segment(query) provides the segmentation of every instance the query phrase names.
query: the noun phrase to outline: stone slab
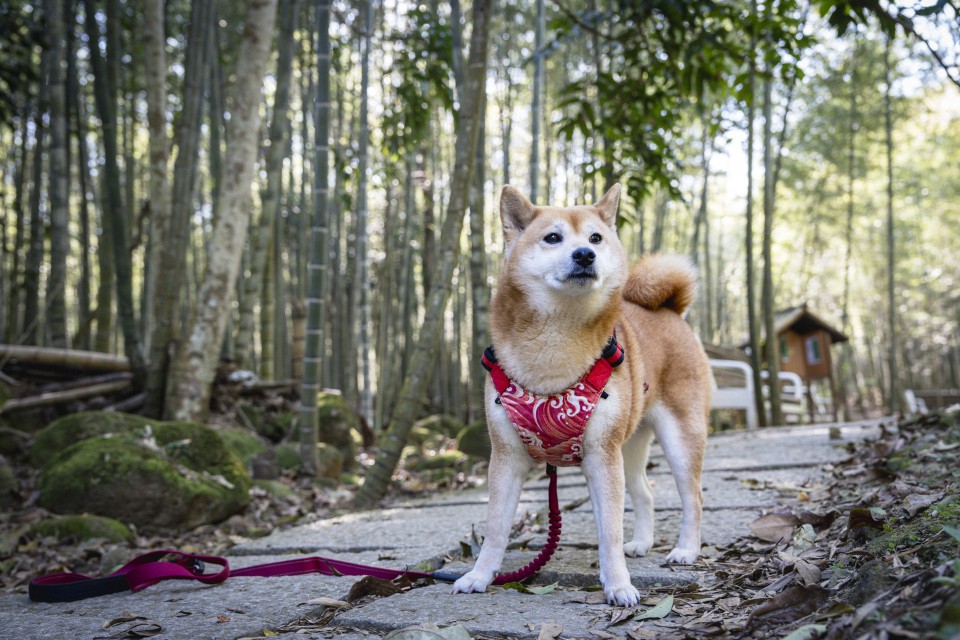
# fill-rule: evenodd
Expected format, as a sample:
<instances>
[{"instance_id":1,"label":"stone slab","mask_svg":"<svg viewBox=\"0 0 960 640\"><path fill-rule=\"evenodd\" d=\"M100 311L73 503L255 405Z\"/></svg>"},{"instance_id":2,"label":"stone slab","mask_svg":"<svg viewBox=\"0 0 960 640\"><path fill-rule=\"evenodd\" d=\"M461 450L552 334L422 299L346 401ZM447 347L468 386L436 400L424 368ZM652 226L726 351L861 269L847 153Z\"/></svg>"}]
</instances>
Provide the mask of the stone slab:
<instances>
[{"instance_id":1,"label":"stone slab","mask_svg":"<svg viewBox=\"0 0 960 640\"><path fill-rule=\"evenodd\" d=\"M563 638L590 638L592 629L601 630L607 629L611 608L605 605L590 605L571 602L572 598L585 595L580 591L559 591L539 596L493 587L480 594L452 594L448 585L434 585L391 597L338 615L333 622L374 633L381 634L414 625L432 624L443 627L461 624L472 636L518 638L537 638L542 626L549 623L560 624ZM643 628L658 631L658 637L669 638L678 631L660 626L647 621ZM616 628L621 634L636 624Z\"/></svg>"}]
</instances>

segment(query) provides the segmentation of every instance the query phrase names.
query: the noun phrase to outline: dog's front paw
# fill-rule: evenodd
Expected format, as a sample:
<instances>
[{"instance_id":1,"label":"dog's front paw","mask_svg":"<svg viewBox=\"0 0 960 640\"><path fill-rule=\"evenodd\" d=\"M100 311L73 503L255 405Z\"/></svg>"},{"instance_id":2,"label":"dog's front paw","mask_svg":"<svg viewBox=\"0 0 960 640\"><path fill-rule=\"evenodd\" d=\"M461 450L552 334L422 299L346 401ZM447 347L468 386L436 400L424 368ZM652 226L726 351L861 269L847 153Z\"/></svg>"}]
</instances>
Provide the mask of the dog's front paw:
<instances>
[{"instance_id":1,"label":"dog's front paw","mask_svg":"<svg viewBox=\"0 0 960 640\"><path fill-rule=\"evenodd\" d=\"M452 593L465 593L484 592L493 580L493 575L474 570L461 577L454 583Z\"/></svg>"},{"instance_id":2,"label":"dog's front paw","mask_svg":"<svg viewBox=\"0 0 960 640\"><path fill-rule=\"evenodd\" d=\"M675 547L668 555L666 559L666 563L681 564L691 564L696 561L699 554L699 548L694 548L690 549L679 547Z\"/></svg>"},{"instance_id":3,"label":"dog's front paw","mask_svg":"<svg viewBox=\"0 0 960 640\"><path fill-rule=\"evenodd\" d=\"M652 540L648 541L640 540L632 540L624 544L624 552L626 556L633 557L640 557L646 555L652 546Z\"/></svg>"},{"instance_id":4,"label":"dog's front paw","mask_svg":"<svg viewBox=\"0 0 960 640\"><path fill-rule=\"evenodd\" d=\"M604 591L608 604L616 606L629 607L637 605L640 600L640 595L637 589L629 582L623 585L612 585L608 587L604 586Z\"/></svg>"}]
</instances>

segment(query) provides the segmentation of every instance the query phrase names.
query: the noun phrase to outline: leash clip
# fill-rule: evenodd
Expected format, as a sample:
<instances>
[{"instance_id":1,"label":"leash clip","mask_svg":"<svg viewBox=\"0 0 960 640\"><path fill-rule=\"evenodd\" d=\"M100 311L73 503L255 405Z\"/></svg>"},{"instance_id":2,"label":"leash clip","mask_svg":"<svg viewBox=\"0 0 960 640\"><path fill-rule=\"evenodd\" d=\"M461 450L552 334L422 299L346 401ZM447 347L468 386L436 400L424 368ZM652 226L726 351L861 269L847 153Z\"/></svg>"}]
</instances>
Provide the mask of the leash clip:
<instances>
[{"instance_id":1,"label":"leash clip","mask_svg":"<svg viewBox=\"0 0 960 640\"><path fill-rule=\"evenodd\" d=\"M185 568L196 576L202 576L205 572L205 562L194 556L184 556L175 561L175 562Z\"/></svg>"}]
</instances>

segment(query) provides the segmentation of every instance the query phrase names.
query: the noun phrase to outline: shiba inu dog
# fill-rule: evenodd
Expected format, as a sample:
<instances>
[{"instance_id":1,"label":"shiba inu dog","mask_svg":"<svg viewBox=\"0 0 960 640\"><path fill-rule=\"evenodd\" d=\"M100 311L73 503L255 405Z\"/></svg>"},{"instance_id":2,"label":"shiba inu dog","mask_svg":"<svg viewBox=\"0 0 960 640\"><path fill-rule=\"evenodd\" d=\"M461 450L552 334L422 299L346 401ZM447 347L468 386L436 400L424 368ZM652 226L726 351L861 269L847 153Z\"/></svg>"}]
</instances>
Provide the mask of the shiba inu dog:
<instances>
[{"instance_id":1,"label":"shiba inu dog","mask_svg":"<svg viewBox=\"0 0 960 640\"><path fill-rule=\"evenodd\" d=\"M535 463L530 452L544 451L581 464L587 483L598 533L600 577L608 603L629 607L639 602L639 592L631 583L624 556L645 555L653 545L653 497L645 470L652 437L656 434L671 468L682 502L682 521L678 542L665 561L691 564L699 555L702 506L701 479L711 387L709 365L700 343L680 315L695 298L698 274L685 257L657 255L643 257L631 270L615 227L621 186L615 184L595 205L564 208L533 205L515 189L505 185L499 202L506 254L490 309L490 330L499 369L514 399L540 406L573 393L572 413L582 406L592 410L581 437L571 445L554 445L510 422L517 415L490 379L487 383L485 400L492 453L489 468L489 498L486 537L473 569L454 583L453 592L484 592L501 565L525 476ZM590 402L574 394L610 344L620 343L625 353L623 365L609 371L603 398ZM632 498L635 520L632 540L623 544L624 486Z\"/></svg>"}]
</instances>

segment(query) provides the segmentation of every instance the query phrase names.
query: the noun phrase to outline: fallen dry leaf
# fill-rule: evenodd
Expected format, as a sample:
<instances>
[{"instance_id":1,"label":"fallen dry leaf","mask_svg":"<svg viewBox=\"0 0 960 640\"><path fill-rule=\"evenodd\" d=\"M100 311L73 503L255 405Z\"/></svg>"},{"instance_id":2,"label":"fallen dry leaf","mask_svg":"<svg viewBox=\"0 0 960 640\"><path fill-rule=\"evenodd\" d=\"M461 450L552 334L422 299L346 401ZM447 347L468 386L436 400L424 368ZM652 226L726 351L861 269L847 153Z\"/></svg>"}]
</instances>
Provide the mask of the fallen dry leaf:
<instances>
[{"instance_id":1,"label":"fallen dry leaf","mask_svg":"<svg viewBox=\"0 0 960 640\"><path fill-rule=\"evenodd\" d=\"M827 590L818 586L793 586L778 594L765 603L759 606L751 613L747 624L749 626L758 622L769 624L786 624L800 619L818 610L826 600L829 594Z\"/></svg>"},{"instance_id":2,"label":"fallen dry leaf","mask_svg":"<svg viewBox=\"0 0 960 640\"><path fill-rule=\"evenodd\" d=\"M753 535L762 540L769 542L780 542L786 540L790 540L796 527L800 524L800 520L794 515L789 513L771 513L756 519L750 523L749 527Z\"/></svg>"},{"instance_id":3,"label":"fallen dry leaf","mask_svg":"<svg viewBox=\"0 0 960 640\"><path fill-rule=\"evenodd\" d=\"M312 606L320 606L341 609L348 609L352 607L350 603L332 598L324 597L320 597L318 598L312 599L298 605L299 606L311 605Z\"/></svg>"}]
</instances>

